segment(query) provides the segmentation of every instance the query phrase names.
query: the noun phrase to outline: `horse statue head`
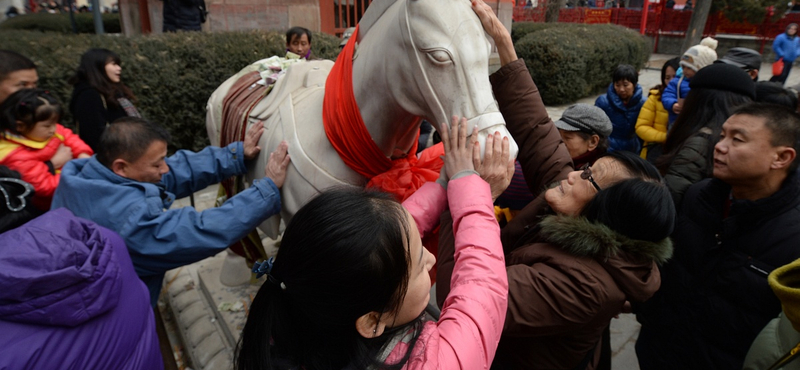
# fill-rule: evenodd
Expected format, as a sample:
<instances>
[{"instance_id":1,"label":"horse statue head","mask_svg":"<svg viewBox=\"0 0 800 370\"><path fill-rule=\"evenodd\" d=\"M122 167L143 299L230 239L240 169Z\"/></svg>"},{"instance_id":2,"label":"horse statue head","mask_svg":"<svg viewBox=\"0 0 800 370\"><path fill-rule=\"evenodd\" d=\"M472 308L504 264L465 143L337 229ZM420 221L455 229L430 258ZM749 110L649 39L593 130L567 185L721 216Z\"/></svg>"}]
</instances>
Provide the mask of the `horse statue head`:
<instances>
[{"instance_id":1,"label":"horse statue head","mask_svg":"<svg viewBox=\"0 0 800 370\"><path fill-rule=\"evenodd\" d=\"M479 128L479 141L483 152L486 136L500 130L502 136L511 138L491 92L488 68L491 46L477 16L473 11L469 0L374 0L359 24L357 49L353 59L353 83L354 93L363 117L371 117L382 122L368 123L373 139L379 146L386 149L386 156L395 156L408 150L412 146L417 127L408 127L416 116L425 118L439 129L440 124L449 122L451 116L467 117L471 133L473 125ZM515 157L518 149L512 138L510 142L511 155Z\"/></svg>"}]
</instances>

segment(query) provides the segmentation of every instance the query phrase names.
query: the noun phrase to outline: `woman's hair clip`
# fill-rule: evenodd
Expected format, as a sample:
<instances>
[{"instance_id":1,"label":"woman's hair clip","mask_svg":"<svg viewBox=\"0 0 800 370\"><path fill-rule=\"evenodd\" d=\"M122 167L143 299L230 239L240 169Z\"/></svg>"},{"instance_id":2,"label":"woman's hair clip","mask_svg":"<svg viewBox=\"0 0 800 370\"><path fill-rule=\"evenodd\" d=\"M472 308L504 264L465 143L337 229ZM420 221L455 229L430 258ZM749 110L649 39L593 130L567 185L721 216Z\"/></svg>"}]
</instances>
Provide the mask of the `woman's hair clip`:
<instances>
[{"instance_id":1,"label":"woman's hair clip","mask_svg":"<svg viewBox=\"0 0 800 370\"><path fill-rule=\"evenodd\" d=\"M22 180L15 178L4 177L0 177L0 193L2 193L5 199L5 203L8 210L12 212L18 212L22 210L26 207L27 203L25 198L34 191L33 186L26 182ZM24 192L17 196L19 205L15 207L11 204L12 197L3 185L3 183L11 183L19 185L24 188Z\"/></svg>"},{"instance_id":2,"label":"woman's hair clip","mask_svg":"<svg viewBox=\"0 0 800 370\"><path fill-rule=\"evenodd\" d=\"M261 262L255 262L252 269L252 273L256 273L256 278L259 278L265 275L267 276L267 282L278 286L283 290L287 290L286 285L278 280L272 275L270 274L274 264L274 257L273 257Z\"/></svg>"},{"instance_id":3,"label":"woman's hair clip","mask_svg":"<svg viewBox=\"0 0 800 370\"><path fill-rule=\"evenodd\" d=\"M256 273L256 277L259 278L271 272L274 262L274 257L273 257L261 262L255 262L252 269L252 273Z\"/></svg>"}]
</instances>

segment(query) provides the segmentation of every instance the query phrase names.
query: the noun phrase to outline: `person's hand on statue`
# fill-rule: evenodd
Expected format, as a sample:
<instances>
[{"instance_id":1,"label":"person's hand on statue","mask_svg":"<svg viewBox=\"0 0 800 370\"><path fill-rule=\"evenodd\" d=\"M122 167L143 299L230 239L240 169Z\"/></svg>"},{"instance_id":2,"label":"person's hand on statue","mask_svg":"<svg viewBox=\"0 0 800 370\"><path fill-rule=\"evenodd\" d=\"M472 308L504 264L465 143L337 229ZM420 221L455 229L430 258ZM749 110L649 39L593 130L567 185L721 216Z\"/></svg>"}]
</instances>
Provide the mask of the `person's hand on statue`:
<instances>
[{"instance_id":1,"label":"person's hand on statue","mask_svg":"<svg viewBox=\"0 0 800 370\"><path fill-rule=\"evenodd\" d=\"M251 160L255 158L258 153L260 153L261 149L258 145L260 138L264 131L263 122L258 121L249 128L246 133L244 140L244 154L245 160Z\"/></svg>"},{"instance_id":2,"label":"person's hand on statue","mask_svg":"<svg viewBox=\"0 0 800 370\"><path fill-rule=\"evenodd\" d=\"M265 175L273 181L278 188L281 188L286 178L286 173L290 160L290 156L288 153L288 145L286 141L282 141L279 145L277 149L270 154L265 170Z\"/></svg>"},{"instance_id":3,"label":"person's hand on statue","mask_svg":"<svg viewBox=\"0 0 800 370\"><path fill-rule=\"evenodd\" d=\"M473 159L473 153L476 149L480 156L480 148L477 139L477 127L474 128L472 138L467 140L467 121L465 117L460 119L456 116L453 116L449 127L444 123L441 124L441 129L440 134L445 151L444 162L445 173L448 179L453 179L453 176L463 171L474 171Z\"/></svg>"},{"instance_id":4,"label":"person's hand on statue","mask_svg":"<svg viewBox=\"0 0 800 370\"><path fill-rule=\"evenodd\" d=\"M473 164L475 169L490 186L493 200L496 200L505 190L509 186L515 171L514 159L510 158L510 146L508 137L501 137L500 133L496 131L493 135L488 135L486 141L486 147L483 160L481 160L479 148L473 152Z\"/></svg>"},{"instance_id":5,"label":"person's hand on statue","mask_svg":"<svg viewBox=\"0 0 800 370\"><path fill-rule=\"evenodd\" d=\"M491 7L482 0L471 0L473 10L479 18L484 29L492 38L497 48L501 63L501 67L518 59L511 38L510 33L497 17Z\"/></svg>"},{"instance_id":6,"label":"person's hand on statue","mask_svg":"<svg viewBox=\"0 0 800 370\"><path fill-rule=\"evenodd\" d=\"M64 144L60 144L55 154L51 157L50 161L54 168L57 169L62 168L69 160L73 159L72 149Z\"/></svg>"}]
</instances>

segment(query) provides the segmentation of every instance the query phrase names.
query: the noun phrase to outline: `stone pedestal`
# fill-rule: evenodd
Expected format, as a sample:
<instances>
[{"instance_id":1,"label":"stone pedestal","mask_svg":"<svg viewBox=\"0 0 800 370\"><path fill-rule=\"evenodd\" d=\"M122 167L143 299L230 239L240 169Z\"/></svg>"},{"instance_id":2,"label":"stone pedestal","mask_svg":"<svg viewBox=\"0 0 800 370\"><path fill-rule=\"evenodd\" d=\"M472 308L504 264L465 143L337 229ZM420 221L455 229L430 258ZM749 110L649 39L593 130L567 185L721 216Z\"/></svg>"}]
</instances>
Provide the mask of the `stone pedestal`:
<instances>
[{"instance_id":1,"label":"stone pedestal","mask_svg":"<svg viewBox=\"0 0 800 370\"><path fill-rule=\"evenodd\" d=\"M181 343L171 343L174 350L183 353L187 364L194 369L231 369L235 344L226 333L229 329L228 324L221 321L216 312L213 301L209 301L207 293L203 291L203 284L197 282L200 270L214 270L216 265L223 260L217 256L192 265L169 271L165 277L162 298L175 323Z\"/></svg>"},{"instance_id":2,"label":"stone pedestal","mask_svg":"<svg viewBox=\"0 0 800 370\"><path fill-rule=\"evenodd\" d=\"M174 350L184 355L184 360L191 368L204 370L231 369L234 351L248 314L252 301L264 280L263 276L255 285L250 283L251 275L244 259L227 250L215 256L193 264L169 271L164 278L161 300L174 321L175 336L180 343L171 343ZM276 241L264 239L265 249L270 256L276 253Z\"/></svg>"}]
</instances>

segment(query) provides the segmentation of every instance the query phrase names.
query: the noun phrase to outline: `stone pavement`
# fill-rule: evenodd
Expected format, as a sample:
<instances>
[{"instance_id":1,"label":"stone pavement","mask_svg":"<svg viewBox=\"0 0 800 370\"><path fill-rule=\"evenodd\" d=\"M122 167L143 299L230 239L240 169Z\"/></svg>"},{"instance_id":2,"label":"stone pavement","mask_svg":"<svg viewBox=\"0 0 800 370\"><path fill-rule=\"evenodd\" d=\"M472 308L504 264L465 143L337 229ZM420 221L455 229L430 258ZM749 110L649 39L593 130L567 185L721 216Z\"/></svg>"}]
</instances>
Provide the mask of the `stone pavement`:
<instances>
[{"instance_id":1,"label":"stone pavement","mask_svg":"<svg viewBox=\"0 0 800 370\"><path fill-rule=\"evenodd\" d=\"M195 369L230 369L233 351L252 297L257 290L257 286L242 285L231 287L219 282L220 273L225 266L238 266L238 270L245 274L236 278L245 283L248 274L242 260L238 260L223 252L216 256L169 272L165 280L165 288L159 303L176 357L180 369L190 365ZM639 326L632 314L621 314L618 318L611 321L612 370L639 370L635 353L634 345L639 332ZM660 69L664 62L673 56L653 53L646 68L640 72L639 83L647 93L650 88L660 83ZM217 192L217 185L195 193L195 207L200 210L213 206ZM570 104L546 107L553 121L559 119L564 111ZM800 67L794 67L786 86L800 85ZM763 63L760 75L760 80L768 80L771 75L771 63ZM190 206L190 199L184 198L176 201L174 207ZM579 103L593 104L598 95L579 99ZM264 245L273 244L268 239ZM432 300L435 295L432 290Z\"/></svg>"}]
</instances>

